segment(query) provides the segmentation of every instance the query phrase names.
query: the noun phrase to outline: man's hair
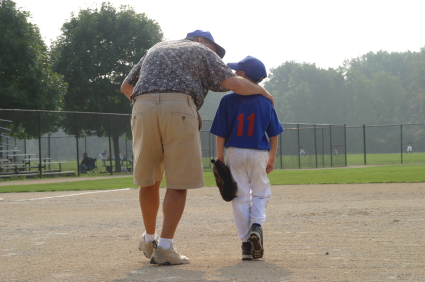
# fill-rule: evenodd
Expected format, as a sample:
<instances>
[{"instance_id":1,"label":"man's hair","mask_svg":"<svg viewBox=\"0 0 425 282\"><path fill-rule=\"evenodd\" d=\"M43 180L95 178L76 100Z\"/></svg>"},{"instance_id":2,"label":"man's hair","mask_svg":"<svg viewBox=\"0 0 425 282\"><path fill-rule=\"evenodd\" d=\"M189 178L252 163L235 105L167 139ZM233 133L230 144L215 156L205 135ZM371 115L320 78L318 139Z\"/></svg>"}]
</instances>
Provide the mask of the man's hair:
<instances>
[{"instance_id":1,"label":"man's hair","mask_svg":"<svg viewBox=\"0 0 425 282\"><path fill-rule=\"evenodd\" d=\"M198 39L201 38L200 36L192 36L194 37L189 37L185 39L189 39L189 40L198 42ZM215 44L215 43L208 39L209 38L202 37L206 42L211 44Z\"/></svg>"}]
</instances>

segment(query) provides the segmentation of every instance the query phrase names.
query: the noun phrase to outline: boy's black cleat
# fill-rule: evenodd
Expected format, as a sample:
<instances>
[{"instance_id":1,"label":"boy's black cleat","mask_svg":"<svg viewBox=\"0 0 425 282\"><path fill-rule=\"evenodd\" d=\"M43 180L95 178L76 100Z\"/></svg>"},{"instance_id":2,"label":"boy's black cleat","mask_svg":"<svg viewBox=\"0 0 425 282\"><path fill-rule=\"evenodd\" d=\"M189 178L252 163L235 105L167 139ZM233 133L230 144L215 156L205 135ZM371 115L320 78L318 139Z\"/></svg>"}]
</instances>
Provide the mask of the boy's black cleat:
<instances>
[{"instance_id":1,"label":"boy's black cleat","mask_svg":"<svg viewBox=\"0 0 425 282\"><path fill-rule=\"evenodd\" d=\"M247 241L249 242L243 242L241 247L242 249L242 260L252 260L252 247L251 242Z\"/></svg>"}]
</instances>

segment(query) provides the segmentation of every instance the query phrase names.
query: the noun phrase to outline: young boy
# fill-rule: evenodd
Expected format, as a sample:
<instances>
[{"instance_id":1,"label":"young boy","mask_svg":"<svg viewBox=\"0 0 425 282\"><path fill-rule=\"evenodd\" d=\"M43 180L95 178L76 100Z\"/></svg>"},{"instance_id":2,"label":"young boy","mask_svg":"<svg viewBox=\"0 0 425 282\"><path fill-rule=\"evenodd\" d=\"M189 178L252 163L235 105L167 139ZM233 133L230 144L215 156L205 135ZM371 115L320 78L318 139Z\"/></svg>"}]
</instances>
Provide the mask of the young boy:
<instances>
[{"instance_id":1,"label":"young boy","mask_svg":"<svg viewBox=\"0 0 425 282\"><path fill-rule=\"evenodd\" d=\"M238 187L236 198L232 201L232 205L235 223L242 242L242 260L260 259L264 254L262 229L261 225L265 222L267 205L270 198L270 183L267 176L273 170L278 141L278 136L283 130L282 126L278 119L272 103L261 95L244 96L233 93L224 96L221 100L211 127L210 132L217 136L217 158L224 162L224 150L226 146L226 162ZM257 84L263 80L267 75L264 63L250 55L238 63L227 63L229 67L235 70L237 75L248 79ZM269 139L267 141L266 133Z\"/></svg>"}]
</instances>

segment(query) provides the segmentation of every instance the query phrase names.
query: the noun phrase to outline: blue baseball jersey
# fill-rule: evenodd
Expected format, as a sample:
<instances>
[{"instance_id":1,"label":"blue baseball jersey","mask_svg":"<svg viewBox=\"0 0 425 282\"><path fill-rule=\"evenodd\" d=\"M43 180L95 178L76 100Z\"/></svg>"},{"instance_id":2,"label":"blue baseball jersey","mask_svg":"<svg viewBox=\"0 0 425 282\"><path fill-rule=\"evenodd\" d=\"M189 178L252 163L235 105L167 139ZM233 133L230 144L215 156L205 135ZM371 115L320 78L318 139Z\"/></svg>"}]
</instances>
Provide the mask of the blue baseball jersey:
<instances>
[{"instance_id":1,"label":"blue baseball jersey","mask_svg":"<svg viewBox=\"0 0 425 282\"><path fill-rule=\"evenodd\" d=\"M265 150L270 150L270 145L266 136L271 137L275 136L284 131L270 100L261 95L253 95L245 96L232 93L224 96L221 100L211 127L210 133L225 138L225 148L232 147Z\"/></svg>"}]
</instances>

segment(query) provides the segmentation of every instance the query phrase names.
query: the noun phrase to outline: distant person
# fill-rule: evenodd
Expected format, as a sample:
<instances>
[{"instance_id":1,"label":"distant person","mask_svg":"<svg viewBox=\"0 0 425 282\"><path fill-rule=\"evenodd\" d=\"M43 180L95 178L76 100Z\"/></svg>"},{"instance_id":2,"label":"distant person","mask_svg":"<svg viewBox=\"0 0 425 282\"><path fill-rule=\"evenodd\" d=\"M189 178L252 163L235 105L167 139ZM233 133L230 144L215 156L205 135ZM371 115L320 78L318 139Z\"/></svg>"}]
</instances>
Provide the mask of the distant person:
<instances>
[{"instance_id":1,"label":"distant person","mask_svg":"<svg viewBox=\"0 0 425 282\"><path fill-rule=\"evenodd\" d=\"M104 157L102 153L101 154L100 152L99 157L103 163L103 165L105 165L105 161Z\"/></svg>"},{"instance_id":2,"label":"distant person","mask_svg":"<svg viewBox=\"0 0 425 282\"><path fill-rule=\"evenodd\" d=\"M407 143L407 153L410 153L408 152L412 153L412 141L411 143L410 138Z\"/></svg>"},{"instance_id":3,"label":"distant person","mask_svg":"<svg viewBox=\"0 0 425 282\"><path fill-rule=\"evenodd\" d=\"M303 148L303 145L301 144L299 145L300 151L300 155L304 155L305 157L306 154Z\"/></svg>"},{"instance_id":4,"label":"distant person","mask_svg":"<svg viewBox=\"0 0 425 282\"><path fill-rule=\"evenodd\" d=\"M105 166L106 156L107 151L106 150L102 153L99 153L99 157L102 161L104 166Z\"/></svg>"},{"instance_id":5,"label":"distant person","mask_svg":"<svg viewBox=\"0 0 425 282\"><path fill-rule=\"evenodd\" d=\"M335 156L336 155L338 155L338 151L336 146L334 149Z\"/></svg>"},{"instance_id":6,"label":"distant person","mask_svg":"<svg viewBox=\"0 0 425 282\"><path fill-rule=\"evenodd\" d=\"M274 168L274 163L277 150L278 136L283 130L272 104L268 99L261 95L244 96L233 93L224 96L221 100L209 132L217 136L217 158L224 163L224 148L227 148L226 162L238 187L236 198L232 200L233 215L239 236L242 242L242 260L248 260L262 258L264 251L262 226L266 218L266 209L271 196L270 183L267 176ZM235 70L237 75L248 79L257 84L263 80L267 75L264 63L250 55L238 63L227 63L229 67Z\"/></svg>"},{"instance_id":7,"label":"distant person","mask_svg":"<svg viewBox=\"0 0 425 282\"><path fill-rule=\"evenodd\" d=\"M83 153L83 161L82 159L80 166L79 164L79 168L80 174L86 174L89 169L90 159L87 154L88 153Z\"/></svg>"}]
</instances>

